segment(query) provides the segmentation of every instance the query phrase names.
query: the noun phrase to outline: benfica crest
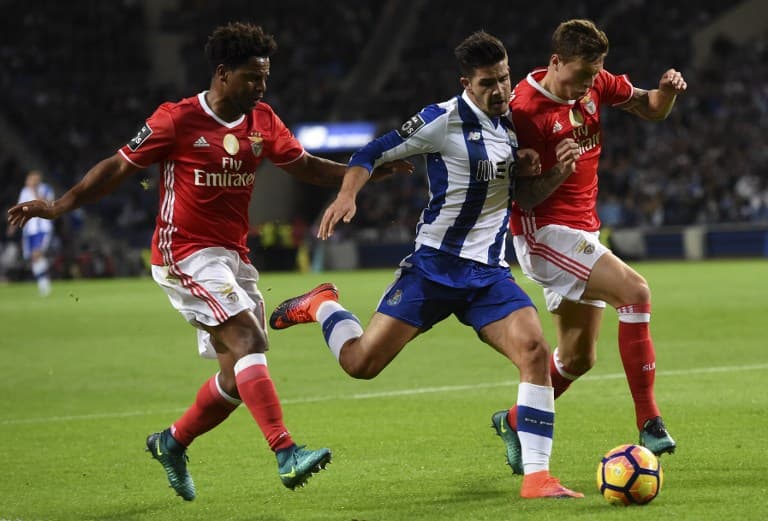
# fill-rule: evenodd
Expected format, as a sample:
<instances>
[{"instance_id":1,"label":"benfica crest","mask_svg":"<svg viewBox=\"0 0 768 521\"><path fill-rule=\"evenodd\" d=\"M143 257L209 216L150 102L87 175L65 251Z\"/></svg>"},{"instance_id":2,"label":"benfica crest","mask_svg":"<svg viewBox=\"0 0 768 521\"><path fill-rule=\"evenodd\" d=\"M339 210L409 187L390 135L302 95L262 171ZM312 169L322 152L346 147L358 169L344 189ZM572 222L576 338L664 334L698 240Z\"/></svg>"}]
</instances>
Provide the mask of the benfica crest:
<instances>
[{"instance_id":1,"label":"benfica crest","mask_svg":"<svg viewBox=\"0 0 768 521\"><path fill-rule=\"evenodd\" d=\"M263 149L263 138L259 132L254 132L248 136L251 145L251 149L255 157L259 157L262 153Z\"/></svg>"},{"instance_id":2,"label":"benfica crest","mask_svg":"<svg viewBox=\"0 0 768 521\"><path fill-rule=\"evenodd\" d=\"M589 94L587 94L581 99L581 103L584 108L590 115L594 115L596 111L596 106L595 102L591 98Z\"/></svg>"}]
</instances>

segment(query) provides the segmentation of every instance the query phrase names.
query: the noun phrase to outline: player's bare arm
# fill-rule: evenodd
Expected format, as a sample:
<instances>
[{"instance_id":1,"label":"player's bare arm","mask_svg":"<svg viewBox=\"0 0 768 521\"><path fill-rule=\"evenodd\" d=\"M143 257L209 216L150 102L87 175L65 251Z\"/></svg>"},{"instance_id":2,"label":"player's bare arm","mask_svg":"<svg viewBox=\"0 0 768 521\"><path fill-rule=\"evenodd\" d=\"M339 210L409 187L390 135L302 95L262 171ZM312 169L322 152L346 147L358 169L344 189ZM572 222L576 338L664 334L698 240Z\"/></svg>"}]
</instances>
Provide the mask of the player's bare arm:
<instances>
[{"instance_id":1,"label":"player's bare arm","mask_svg":"<svg viewBox=\"0 0 768 521\"><path fill-rule=\"evenodd\" d=\"M346 165L310 154L306 152L301 158L291 163L281 166L285 171L302 181L314 185L335 187L341 184L346 172ZM413 172L414 168L410 162L403 160L397 160L382 164L373 171L370 177L374 182L395 174L409 174Z\"/></svg>"},{"instance_id":2,"label":"player's bare arm","mask_svg":"<svg viewBox=\"0 0 768 521\"><path fill-rule=\"evenodd\" d=\"M359 192L371 177L369 173L365 168L358 166L353 166L348 169L346 173L340 190L336 198L326 210L324 213L316 236L324 241L333 235L334 227L341 220L348 224L356 213L356 197Z\"/></svg>"},{"instance_id":3,"label":"player's bare arm","mask_svg":"<svg viewBox=\"0 0 768 521\"><path fill-rule=\"evenodd\" d=\"M515 175L515 199L520 207L527 210L534 207L546 199L569 176L573 173L579 154L579 147L577 142L570 137L559 142L555 150L558 163L541 175Z\"/></svg>"},{"instance_id":4,"label":"player's bare arm","mask_svg":"<svg viewBox=\"0 0 768 521\"><path fill-rule=\"evenodd\" d=\"M673 69L669 69L661 77L658 89L647 90L635 88L632 97L624 104L619 107L646 120L657 121L665 119L673 108L677 95L687 90L687 84L681 73Z\"/></svg>"},{"instance_id":5,"label":"player's bare arm","mask_svg":"<svg viewBox=\"0 0 768 521\"><path fill-rule=\"evenodd\" d=\"M124 179L140 169L126 161L120 155L116 154L109 158L105 159L93 166L79 182L55 201L35 200L21 203L8 210L8 220L11 225L22 227L31 217L39 217L47 219L54 219L65 213L98 200L115 190L122 183Z\"/></svg>"}]
</instances>

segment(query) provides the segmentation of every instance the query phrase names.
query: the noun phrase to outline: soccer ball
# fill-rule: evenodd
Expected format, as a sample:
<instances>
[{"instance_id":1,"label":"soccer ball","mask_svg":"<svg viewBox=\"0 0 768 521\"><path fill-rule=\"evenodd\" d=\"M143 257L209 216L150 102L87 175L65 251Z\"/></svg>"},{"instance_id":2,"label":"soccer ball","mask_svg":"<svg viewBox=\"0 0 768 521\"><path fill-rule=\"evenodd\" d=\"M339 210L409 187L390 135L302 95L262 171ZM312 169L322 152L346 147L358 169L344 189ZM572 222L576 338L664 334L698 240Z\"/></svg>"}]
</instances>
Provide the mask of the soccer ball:
<instances>
[{"instance_id":1,"label":"soccer ball","mask_svg":"<svg viewBox=\"0 0 768 521\"><path fill-rule=\"evenodd\" d=\"M658 459L651 451L644 447L631 444L625 444L612 449L605 454L597 468L597 485L600 492L608 502L615 505L646 504L653 500L661 489L663 482L663 472Z\"/></svg>"}]
</instances>

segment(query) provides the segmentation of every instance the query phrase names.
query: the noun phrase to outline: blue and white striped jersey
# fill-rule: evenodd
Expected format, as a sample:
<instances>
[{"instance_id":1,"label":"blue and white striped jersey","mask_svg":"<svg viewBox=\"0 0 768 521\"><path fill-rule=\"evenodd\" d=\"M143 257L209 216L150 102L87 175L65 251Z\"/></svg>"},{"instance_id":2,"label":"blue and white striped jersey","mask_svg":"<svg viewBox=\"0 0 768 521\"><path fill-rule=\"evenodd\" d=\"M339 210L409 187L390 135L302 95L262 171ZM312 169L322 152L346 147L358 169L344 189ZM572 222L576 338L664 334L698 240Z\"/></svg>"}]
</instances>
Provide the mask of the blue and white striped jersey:
<instances>
[{"instance_id":1,"label":"blue and white striped jersey","mask_svg":"<svg viewBox=\"0 0 768 521\"><path fill-rule=\"evenodd\" d=\"M426 107L400 127L374 140L352 156L349 166L362 166L370 171L381 163L421 154L425 155L430 197L427 206L421 215L417 228L416 245L425 245L443 252L491 266L508 266L505 260L505 243L508 227L513 187L512 168L516 156L517 140L513 127L506 117L491 119L472 102L466 93L447 101Z\"/></svg>"},{"instance_id":2,"label":"blue and white striped jersey","mask_svg":"<svg viewBox=\"0 0 768 521\"><path fill-rule=\"evenodd\" d=\"M26 186L22 188L19 196L18 203L20 203L36 199L42 199L50 201L54 200L54 193L52 188L48 185L44 183L40 183L35 191ZM21 235L26 236L42 233L50 233L53 229L53 223L49 220L37 217L33 217L25 224Z\"/></svg>"}]
</instances>

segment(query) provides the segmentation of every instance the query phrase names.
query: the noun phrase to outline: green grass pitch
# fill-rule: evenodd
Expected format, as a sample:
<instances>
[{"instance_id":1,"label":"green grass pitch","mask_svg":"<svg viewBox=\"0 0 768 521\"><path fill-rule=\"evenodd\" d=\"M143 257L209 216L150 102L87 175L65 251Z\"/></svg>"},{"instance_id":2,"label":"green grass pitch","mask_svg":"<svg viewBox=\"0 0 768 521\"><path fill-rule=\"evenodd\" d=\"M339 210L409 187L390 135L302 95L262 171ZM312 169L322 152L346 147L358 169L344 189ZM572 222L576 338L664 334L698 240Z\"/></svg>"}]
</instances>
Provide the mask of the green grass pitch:
<instances>
[{"instance_id":1,"label":"green grass pitch","mask_svg":"<svg viewBox=\"0 0 768 521\"><path fill-rule=\"evenodd\" d=\"M271 333L270 369L283 402L286 422L298 442L333 449L334 463L295 493L280 485L273 456L244 406L218 428L195 441L189 452L199 498L186 504L168 488L162 468L143 451L145 435L170 425L192 401L200 384L216 370L215 363L197 358L194 333L150 279L56 282L52 297L40 299L33 284L0 286L0 520L29 521L70 520L412 521L419 520L762 520L768 518L768 266L765 260L738 261L636 264L653 289L653 331L657 352L656 394L668 426L679 445L677 454L662 456L666 483L656 500L644 507L617 508L606 504L595 488L595 473L600 456L615 445L636 441L633 409L616 348L616 314L607 310L595 368L558 401L552 470L564 483L587 494L584 500L520 500L520 481L505 465L502 444L490 427L490 414L515 402L518 371L452 317L413 342L375 381L357 381L345 376L329 353L316 324ZM269 308L328 279L340 287L343 303L366 323L393 272L389 270L299 275L264 273L260 284ZM540 291L521 277L517 277L543 311ZM545 312L541 315L548 340L555 342L551 321Z\"/></svg>"}]
</instances>

